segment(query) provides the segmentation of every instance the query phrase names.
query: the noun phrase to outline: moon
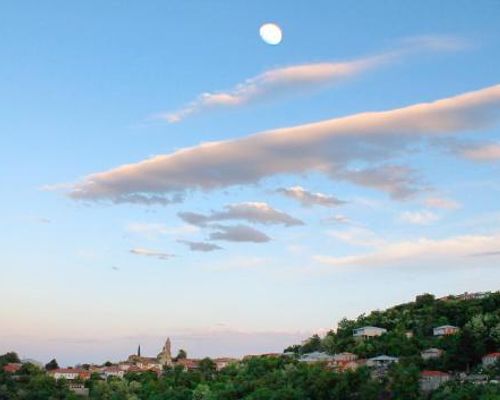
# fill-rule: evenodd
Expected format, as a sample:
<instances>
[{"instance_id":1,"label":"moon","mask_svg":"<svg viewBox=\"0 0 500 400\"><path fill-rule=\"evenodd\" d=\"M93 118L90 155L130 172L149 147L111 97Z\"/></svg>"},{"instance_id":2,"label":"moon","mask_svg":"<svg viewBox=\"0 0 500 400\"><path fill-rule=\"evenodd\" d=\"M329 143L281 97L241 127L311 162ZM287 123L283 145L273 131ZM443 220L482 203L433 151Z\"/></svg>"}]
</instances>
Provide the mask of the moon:
<instances>
[{"instance_id":1,"label":"moon","mask_svg":"<svg viewBox=\"0 0 500 400\"><path fill-rule=\"evenodd\" d=\"M277 45L281 43L282 39L282 32L281 28L277 25L273 23L266 23L260 27L259 33L261 37L264 42L270 45Z\"/></svg>"}]
</instances>

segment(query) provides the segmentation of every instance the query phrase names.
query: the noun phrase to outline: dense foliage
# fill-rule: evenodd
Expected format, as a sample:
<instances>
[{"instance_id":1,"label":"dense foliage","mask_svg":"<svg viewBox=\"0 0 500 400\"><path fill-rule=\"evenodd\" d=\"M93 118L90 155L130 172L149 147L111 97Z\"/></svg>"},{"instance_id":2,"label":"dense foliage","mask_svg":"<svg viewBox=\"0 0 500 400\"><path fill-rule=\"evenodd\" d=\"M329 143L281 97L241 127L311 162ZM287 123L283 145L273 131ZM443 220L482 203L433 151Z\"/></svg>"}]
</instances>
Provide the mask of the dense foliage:
<instances>
[{"instance_id":1,"label":"dense foliage","mask_svg":"<svg viewBox=\"0 0 500 400\"><path fill-rule=\"evenodd\" d=\"M489 374L490 378L500 375L499 365L480 372L480 359L485 354L500 348L500 294L496 293L482 299L437 301L430 295L419 296L415 302L361 316L355 320L342 319L337 330L329 332L324 338L313 336L303 344L287 348L297 354L278 357L252 357L217 372L213 360L205 359L200 362L198 370L186 372L181 367L167 368L159 378L154 372L126 374L124 379L110 378L105 382L95 373L86 384L90 389L90 398L106 400L240 400L333 400L337 399L368 400L382 399L405 400L487 400L500 399L500 385L496 383L478 384L465 383L455 380L444 385L430 394L422 394L419 389L420 370L425 369L436 369L444 371L469 371ZM76 399L63 380L57 382L32 365L27 364L15 375L0 371L0 400ZM310 365L298 361L300 354L318 350L333 353L348 351L365 358L383 353L400 357L400 362L393 365L383 377L374 380L368 367L360 367L356 371L336 372L320 364ZM351 329L367 325L388 328L388 333L380 337L364 341L353 341ZM432 328L444 324L452 324L461 328L458 334L442 338L432 337ZM427 347L437 347L445 350L445 356L440 359L423 362L418 353ZM14 352L0 357L0 366L20 360ZM405 334L409 331L414 332L411 338Z\"/></svg>"}]
</instances>

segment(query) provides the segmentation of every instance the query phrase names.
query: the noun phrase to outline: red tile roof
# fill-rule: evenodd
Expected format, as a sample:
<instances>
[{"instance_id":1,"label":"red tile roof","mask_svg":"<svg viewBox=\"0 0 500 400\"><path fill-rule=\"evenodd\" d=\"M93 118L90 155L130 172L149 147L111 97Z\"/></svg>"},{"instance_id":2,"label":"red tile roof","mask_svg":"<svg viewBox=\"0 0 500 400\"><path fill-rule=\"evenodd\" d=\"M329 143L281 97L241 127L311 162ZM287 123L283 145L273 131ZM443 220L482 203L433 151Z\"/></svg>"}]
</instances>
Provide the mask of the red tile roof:
<instances>
[{"instance_id":1,"label":"red tile roof","mask_svg":"<svg viewBox=\"0 0 500 400\"><path fill-rule=\"evenodd\" d=\"M448 376L450 375L446 373L441 371L429 370L425 370L421 372L421 375L425 377L443 377Z\"/></svg>"},{"instance_id":2,"label":"red tile roof","mask_svg":"<svg viewBox=\"0 0 500 400\"><path fill-rule=\"evenodd\" d=\"M22 364L18 363L7 363L3 368L4 371L10 373L14 373L20 370L22 366Z\"/></svg>"},{"instance_id":3,"label":"red tile roof","mask_svg":"<svg viewBox=\"0 0 500 400\"><path fill-rule=\"evenodd\" d=\"M500 352L494 352L490 353L484 356L485 357L490 357L499 358L500 356Z\"/></svg>"}]
</instances>

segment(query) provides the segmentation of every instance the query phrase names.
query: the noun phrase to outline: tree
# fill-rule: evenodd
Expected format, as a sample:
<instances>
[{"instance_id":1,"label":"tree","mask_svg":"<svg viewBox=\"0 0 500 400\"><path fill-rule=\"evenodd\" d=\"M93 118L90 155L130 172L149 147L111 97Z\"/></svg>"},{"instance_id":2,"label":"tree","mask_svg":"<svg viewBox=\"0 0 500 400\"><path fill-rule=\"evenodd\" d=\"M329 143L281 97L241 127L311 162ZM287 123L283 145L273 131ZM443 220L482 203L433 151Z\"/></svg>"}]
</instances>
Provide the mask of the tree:
<instances>
[{"instance_id":1,"label":"tree","mask_svg":"<svg viewBox=\"0 0 500 400\"><path fill-rule=\"evenodd\" d=\"M180 349L178 352L176 359L177 360L186 359L187 357L187 353L184 349Z\"/></svg>"},{"instance_id":2,"label":"tree","mask_svg":"<svg viewBox=\"0 0 500 400\"><path fill-rule=\"evenodd\" d=\"M8 352L0 356L0 366L10 363L19 363L21 362L16 352Z\"/></svg>"},{"instance_id":3,"label":"tree","mask_svg":"<svg viewBox=\"0 0 500 400\"><path fill-rule=\"evenodd\" d=\"M45 368L47 371L54 370L59 368L59 366L56 360L57 359L52 359L52 360L48 362L45 366Z\"/></svg>"}]
</instances>

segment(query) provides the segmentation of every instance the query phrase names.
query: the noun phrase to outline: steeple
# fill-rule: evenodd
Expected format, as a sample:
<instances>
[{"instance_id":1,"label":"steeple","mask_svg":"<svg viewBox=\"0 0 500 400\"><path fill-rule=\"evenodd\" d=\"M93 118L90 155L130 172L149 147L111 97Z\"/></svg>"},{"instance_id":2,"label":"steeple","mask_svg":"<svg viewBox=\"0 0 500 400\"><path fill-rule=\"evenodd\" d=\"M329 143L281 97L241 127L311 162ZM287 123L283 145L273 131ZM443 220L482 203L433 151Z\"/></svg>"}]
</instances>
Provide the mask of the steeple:
<instances>
[{"instance_id":1,"label":"steeple","mask_svg":"<svg viewBox=\"0 0 500 400\"><path fill-rule=\"evenodd\" d=\"M139 357L141 357L141 349L140 345L138 346L137 355Z\"/></svg>"},{"instance_id":2,"label":"steeple","mask_svg":"<svg viewBox=\"0 0 500 400\"><path fill-rule=\"evenodd\" d=\"M171 343L170 338L167 338L167 339L163 347L161 352L159 353L157 357L161 364L166 366L167 365L171 365L172 361L171 352Z\"/></svg>"}]
</instances>

